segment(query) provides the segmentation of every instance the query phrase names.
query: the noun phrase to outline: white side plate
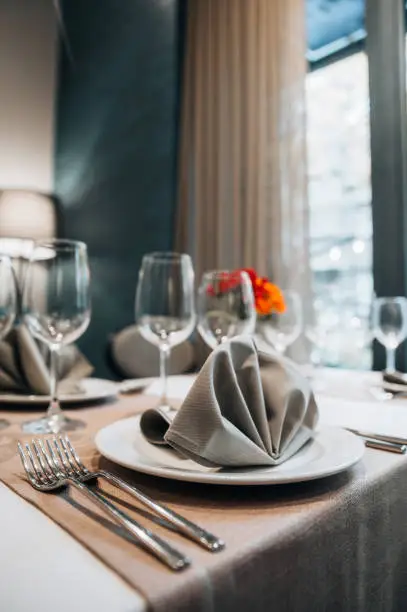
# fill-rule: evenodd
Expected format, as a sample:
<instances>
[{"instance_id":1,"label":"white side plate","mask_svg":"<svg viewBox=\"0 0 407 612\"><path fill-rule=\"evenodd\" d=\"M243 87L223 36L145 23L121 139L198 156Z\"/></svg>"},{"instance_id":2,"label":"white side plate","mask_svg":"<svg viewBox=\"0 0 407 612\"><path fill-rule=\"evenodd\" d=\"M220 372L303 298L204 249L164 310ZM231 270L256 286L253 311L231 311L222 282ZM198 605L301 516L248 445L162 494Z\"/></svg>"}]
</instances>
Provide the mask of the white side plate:
<instances>
[{"instance_id":1,"label":"white side plate","mask_svg":"<svg viewBox=\"0 0 407 612\"><path fill-rule=\"evenodd\" d=\"M59 397L60 402L66 404L85 402L90 402L114 397L118 392L118 388L117 384L109 380L94 378L85 378L80 381L80 384L83 388L83 392L74 394L61 394ZM15 404L21 405L25 404L42 405L47 404L50 400L49 396L37 395L27 395L12 393L0 393L0 403Z\"/></svg>"},{"instance_id":2,"label":"white side plate","mask_svg":"<svg viewBox=\"0 0 407 612\"><path fill-rule=\"evenodd\" d=\"M154 446L147 442L141 432L139 427L140 415L118 421L100 430L96 435L95 444L101 454L108 459L120 465L146 474L183 481L229 485L237 484L242 485L279 484L306 481L328 476L344 471L360 460L365 450L363 441L348 431L333 427L324 427L317 431L313 440L308 443L294 456L279 466L271 467L228 469L218 470L201 466L190 460L181 458L179 454L168 448Z\"/></svg>"}]
</instances>

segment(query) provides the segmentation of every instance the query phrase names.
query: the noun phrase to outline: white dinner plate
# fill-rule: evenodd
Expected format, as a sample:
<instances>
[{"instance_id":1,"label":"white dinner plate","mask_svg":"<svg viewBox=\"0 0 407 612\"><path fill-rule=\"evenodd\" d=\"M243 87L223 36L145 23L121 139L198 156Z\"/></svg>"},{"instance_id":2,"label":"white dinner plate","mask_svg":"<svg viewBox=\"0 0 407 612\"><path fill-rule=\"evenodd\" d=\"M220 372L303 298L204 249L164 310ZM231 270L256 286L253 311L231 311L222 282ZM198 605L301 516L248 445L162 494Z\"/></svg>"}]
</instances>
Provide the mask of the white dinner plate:
<instances>
[{"instance_id":1,"label":"white dinner plate","mask_svg":"<svg viewBox=\"0 0 407 612\"><path fill-rule=\"evenodd\" d=\"M179 454L169 448L154 446L147 442L141 432L139 427L140 415L118 421L100 430L96 435L95 444L101 454L108 459L122 466L144 473L156 476L189 482L234 485L280 484L306 481L328 476L344 471L360 460L364 453L364 442L353 434L340 428L324 427L317 431L313 440L309 442L294 456L279 466L231 469L214 469L201 466L191 460L181 458Z\"/></svg>"},{"instance_id":2,"label":"white dinner plate","mask_svg":"<svg viewBox=\"0 0 407 612\"><path fill-rule=\"evenodd\" d=\"M94 378L85 378L80 381L80 385L84 388L82 392L73 394L63 394L59 395L60 402L66 404L73 404L83 402L89 402L106 399L113 397L118 393L118 388L117 384L109 380ZM50 396L40 395L28 395L12 393L0 393L0 403L26 405L24 404L37 405L42 405L47 404L50 400Z\"/></svg>"}]
</instances>

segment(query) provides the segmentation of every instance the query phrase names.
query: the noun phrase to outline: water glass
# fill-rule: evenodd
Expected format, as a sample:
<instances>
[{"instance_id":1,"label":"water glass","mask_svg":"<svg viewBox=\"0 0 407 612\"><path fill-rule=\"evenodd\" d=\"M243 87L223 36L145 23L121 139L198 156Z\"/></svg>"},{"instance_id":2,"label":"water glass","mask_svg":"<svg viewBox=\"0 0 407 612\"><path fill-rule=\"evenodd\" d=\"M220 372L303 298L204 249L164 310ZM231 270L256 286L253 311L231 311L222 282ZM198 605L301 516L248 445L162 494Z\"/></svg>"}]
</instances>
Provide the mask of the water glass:
<instances>
[{"instance_id":1,"label":"water glass","mask_svg":"<svg viewBox=\"0 0 407 612\"><path fill-rule=\"evenodd\" d=\"M204 274L198 291L198 330L205 341L212 348L234 336L254 333L256 322L256 312L252 284L247 273L243 271L214 270Z\"/></svg>"},{"instance_id":2,"label":"water glass","mask_svg":"<svg viewBox=\"0 0 407 612\"><path fill-rule=\"evenodd\" d=\"M396 368L395 359L396 348L407 338L407 299L404 297L392 297L388 298L376 298L373 304L373 310L372 314L373 320L373 333L376 339L385 347L386 353L386 366L385 371L389 373L394 372Z\"/></svg>"},{"instance_id":3,"label":"water glass","mask_svg":"<svg viewBox=\"0 0 407 612\"><path fill-rule=\"evenodd\" d=\"M71 240L55 239L37 242L33 248L24 285L23 298L23 312L24 320L33 336L47 345L50 353L50 401L47 413L44 417L24 423L22 427L24 432L33 434L42 433L55 433L75 430L85 426L82 421L66 417L61 410L57 392L58 352L62 346L75 342L84 332L89 325L91 313L90 296L90 277L86 244Z\"/></svg>"},{"instance_id":4,"label":"water glass","mask_svg":"<svg viewBox=\"0 0 407 612\"><path fill-rule=\"evenodd\" d=\"M170 355L171 348L185 341L191 334L195 326L194 273L191 259L189 255L169 252L157 252L143 256L136 293L136 318L141 335L148 341L158 346L160 355L160 376L162 383L162 393L160 403L160 407L164 409L169 407L167 395L167 366Z\"/></svg>"}]
</instances>

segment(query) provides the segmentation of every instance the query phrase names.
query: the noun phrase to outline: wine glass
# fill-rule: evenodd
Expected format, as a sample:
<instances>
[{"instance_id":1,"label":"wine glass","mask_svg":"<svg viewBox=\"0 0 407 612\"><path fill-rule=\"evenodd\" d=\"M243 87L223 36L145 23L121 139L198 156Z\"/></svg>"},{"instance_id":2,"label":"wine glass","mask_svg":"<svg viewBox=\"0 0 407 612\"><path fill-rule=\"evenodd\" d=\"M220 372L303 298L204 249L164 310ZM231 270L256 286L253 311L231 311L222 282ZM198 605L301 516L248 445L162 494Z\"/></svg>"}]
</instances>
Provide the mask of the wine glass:
<instances>
[{"instance_id":1,"label":"wine glass","mask_svg":"<svg viewBox=\"0 0 407 612\"><path fill-rule=\"evenodd\" d=\"M395 354L397 347L407 338L407 299L404 297L392 297L390 298L376 298L373 304L372 319L373 317L373 333L376 338L386 349L386 365L385 372L390 373L395 371Z\"/></svg>"},{"instance_id":2,"label":"wine glass","mask_svg":"<svg viewBox=\"0 0 407 612\"><path fill-rule=\"evenodd\" d=\"M17 307L17 289L15 276L10 259L5 256L0 256L0 339L4 338L10 330L13 324L16 315ZM0 430L10 424L4 419L0 419Z\"/></svg>"},{"instance_id":3,"label":"wine glass","mask_svg":"<svg viewBox=\"0 0 407 612\"><path fill-rule=\"evenodd\" d=\"M23 313L24 319L32 335L47 345L50 353L50 401L47 414L42 418L27 422L22 425L23 431L29 433L55 433L75 430L84 426L84 422L66 417L61 410L57 391L58 353L61 347L74 342L82 335L89 325L91 313L90 298L90 277L86 244L73 240L54 239L35 242L27 271L23 293ZM49 253L45 258L44 252Z\"/></svg>"},{"instance_id":4,"label":"wine glass","mask_svg":"<svg viewBox=\"0 0 407 612\"><path fill-rule=\"evenodd\" d=\"M191 259L189 255L169 252L156 252L143 256L136 293L136 318L141 335L148 341L158 346L160 355L160 376L162 384L162 393L160 401L160 408L165 409L170 408L167 396L167 366L171 348L185 341L190 335L194 329L196 320L194 298L194 273Z\"/></svg>"},{"instance_id":5,"label":"wine glass","mask_svg":"<svg viewBox=\"0 0 407 612\"><path fill-rule=\"evenodd\" d=\"M198 330L203 338L212 349L232 337L243 334L253 334L255 330L256 314L254 298L251 280L246 272L240 271L215 270L204 274L198 292Z\"/></svg>"},{"instance_id":6,"label":"wine glass","mask_svg":"<svg viewBox=\"0 0 407 612\"><path fill-rule=\"evenodd\" d=\"M300 336L302 329L302 303L299 294L293 291L287 291L283 290L284 299L286 307L283 313L272 313L269 320L264 321L263 332L265 338L280 354L284 354L288 347Z\"/></svg>"}]
</instances>

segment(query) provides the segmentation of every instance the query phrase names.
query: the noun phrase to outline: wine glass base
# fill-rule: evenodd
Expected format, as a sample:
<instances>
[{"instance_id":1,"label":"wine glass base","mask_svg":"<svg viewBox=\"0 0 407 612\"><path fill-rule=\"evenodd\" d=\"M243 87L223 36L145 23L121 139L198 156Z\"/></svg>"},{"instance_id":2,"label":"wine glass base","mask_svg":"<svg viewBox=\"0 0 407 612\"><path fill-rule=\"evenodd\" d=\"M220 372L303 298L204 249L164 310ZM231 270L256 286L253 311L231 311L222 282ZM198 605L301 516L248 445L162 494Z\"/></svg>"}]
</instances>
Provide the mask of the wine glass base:
<instances>
[{"instance_id":1,"label":"wine glass base","mask_svg":"<svg viewBox=\"0 0 407 612\"><path fill-rule=\"evenodd\" d=\"M1 430L9 426L10 424L7 420L3 419L0 419L0 430Z\"/></svg>"},{"instance_id":2,"label":"wine glass base","mask_svg":"<svg viewBox=\"0 0 407 612\"><path fill-rule=\"evenodd\" d=\"M23 423L21 426L22 432L29 434L55 434L79 430L84 428L87 424L82 421L58 415L59 416L47 417L47 416L34 420Z\"/></svg>"}]
</instances>

